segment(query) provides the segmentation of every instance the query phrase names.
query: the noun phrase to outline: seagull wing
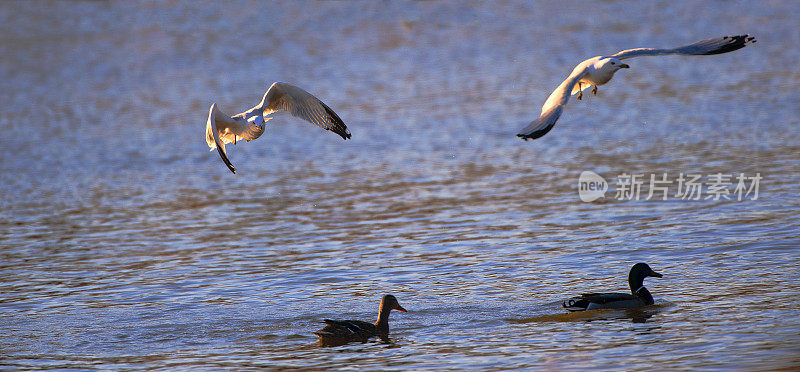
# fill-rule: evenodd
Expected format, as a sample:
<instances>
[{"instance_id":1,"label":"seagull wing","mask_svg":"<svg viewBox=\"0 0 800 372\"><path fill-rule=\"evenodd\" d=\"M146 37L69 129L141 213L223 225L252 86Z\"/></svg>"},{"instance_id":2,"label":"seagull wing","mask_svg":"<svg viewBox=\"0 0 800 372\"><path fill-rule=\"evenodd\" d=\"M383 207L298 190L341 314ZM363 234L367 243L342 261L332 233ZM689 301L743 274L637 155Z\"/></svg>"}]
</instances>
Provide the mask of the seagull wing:
<instances>
[{"instance_id":1,"label":"seagull wing","mask_svg":"<svg viewBox=\"0 0 800 372\"><path fill-rule=\"evenodd\" d=\"M351 134L344 123L335 112L321 101L309 93L295 86L287 84L275 82L268 90L265 94L260 106L264 111L265 115L281 110L287 110L291 115L305 120L313 124L340 135L344 140L351 138Z\"/></svg>"},{"instance_id":2,"label":"seagull wing","mask_svg":"<svg viewBox=\"0 0 800 372\"><path fill-rule=\"evenodd\" d=\"M742 35L718 37L700 41L692 44L671 49L638 48L625 50L619 52L611 56L620 60L636 57L645 56L652 56L676 54L681 55L710 55L726 53L743 48L748 45L756 42L755 38L747 34Z\"/></svg>"},{"instance_id":3,"label":"seagull wing","mask_svg":"<svg viewBox=\"0 0 800 372\"><path fill-rule=\"evenodd\" d=\"M237 122L232 118L221 111L214 102L209 111L209 115L207 121L206 135L207 143L212 151L216 148L221 158L230 170L235 174L235 169L226 154L224 141L220 139L220 131L232 130L237 127Z\"/></svg>"},{"instance_id":4,"label":"seagull wing","mask_svg":"<svg viewBox=\"0 0 800 372\"><path fill-rule=\"evenodd\" d=\"M588 71L585 63L580 63L572 72L567 79L562 82L550 95L542 107L542 112L538 118L523 128L517 136L525 140L536 139L543 136L551 130L560 116L569 99L573 88Z\"/></svg>"}]
</instances>

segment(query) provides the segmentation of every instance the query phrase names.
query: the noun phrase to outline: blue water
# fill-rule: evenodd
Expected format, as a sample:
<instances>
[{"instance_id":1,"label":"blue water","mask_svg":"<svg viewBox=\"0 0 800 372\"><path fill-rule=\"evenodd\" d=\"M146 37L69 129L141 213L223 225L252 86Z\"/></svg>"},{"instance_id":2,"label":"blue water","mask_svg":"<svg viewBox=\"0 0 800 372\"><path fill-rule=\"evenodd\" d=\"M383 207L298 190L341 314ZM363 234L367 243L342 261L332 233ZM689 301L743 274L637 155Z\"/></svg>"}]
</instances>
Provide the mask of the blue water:
<instances>
[{"instance_id":1,"label":"blue water","mask_svg":"<svg viewBox=\"0 0 800 372\"><path fill-rule=\"evenodd\" d=\"M293 367L309 369L794 369L800 367L799 246L800 133L799 10L790 2L498 2L130 2L0 2L0 144L0 306L0 366L4 369L232 369ZM553 131L538 141L522 142L513 135L538 114L545 99L577 62L593 56L639 46L672 47L711 37L752 33L759 42L737 52L707 57L636 58L595 96L571 101ZM232 175L204 141L205 118L212 101L231 114L254 106L272 81L284 81L309 90L337 112L354 136L348 141L287 115L276 117L259 140L227 147L238 174ZM686 200L676 197L673 183L668 200L617 200L616 182L622 173L677 177L681 173L761 176L758 199ZM643 260L665 277L645 281L657 304L641 312L609 311L569 315L559 305L566 297L586 291L626 291L627 269ZM391 344L367 343L334 348L318 348L313 333L325 318L375 319L380 296L392 292L409 313L391 313ZM578 178L582 171L594 171L610 183L606 197L586 204L579 199Z\"/></svg>"}]
</instances>

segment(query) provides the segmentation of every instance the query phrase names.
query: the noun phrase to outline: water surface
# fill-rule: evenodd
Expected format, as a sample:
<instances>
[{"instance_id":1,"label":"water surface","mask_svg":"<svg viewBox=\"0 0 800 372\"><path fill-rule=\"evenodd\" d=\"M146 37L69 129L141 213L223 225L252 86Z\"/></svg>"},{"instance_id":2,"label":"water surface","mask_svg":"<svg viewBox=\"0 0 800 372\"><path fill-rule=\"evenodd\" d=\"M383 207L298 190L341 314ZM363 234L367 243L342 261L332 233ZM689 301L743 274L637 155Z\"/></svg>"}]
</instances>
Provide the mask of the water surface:
<instances>
[{"instance_id":1,"label":"water surface","mask_svg":"<svg viewBox=\"0 0 800 372\"><path fill-rule=\"evenodd\" d=\"M349 2L32 2L0 2L0 125L4 150L0 155L0 365L4 368L162 368L453 369L576 368L787 369L800 367L799 279L800 75L797 71L800 11L790 2L551 3ZM759 43L733 53L709 57L636 58L595 96L572 100L554 130L538 141L522 142L513 135L540 112L541 103L577 62L592 56L638 46L672 47L709 37L743 33L756 34ZM286 115L275 118L259 140L227 148L239 174L233 175L203 141L206 116L212 101L231 114L253 106L273 80L293 83L320 97L342 117L354 136L347 141ZM615 200L613 183L621 173L677 176L681 173L761 175L757 200ZM381 294L394 293L409 312L391 314L392 342L319 349L312 334L326 317L374 319ZM567 296L586 291L625 291L628 267L645 260L665 278L646 280L657 304L640 312L608 311L568 315L559 306ZM588 169L612 183L607 197L587 204L578 199L578 176Z\"/></svg>"}]
</instances>

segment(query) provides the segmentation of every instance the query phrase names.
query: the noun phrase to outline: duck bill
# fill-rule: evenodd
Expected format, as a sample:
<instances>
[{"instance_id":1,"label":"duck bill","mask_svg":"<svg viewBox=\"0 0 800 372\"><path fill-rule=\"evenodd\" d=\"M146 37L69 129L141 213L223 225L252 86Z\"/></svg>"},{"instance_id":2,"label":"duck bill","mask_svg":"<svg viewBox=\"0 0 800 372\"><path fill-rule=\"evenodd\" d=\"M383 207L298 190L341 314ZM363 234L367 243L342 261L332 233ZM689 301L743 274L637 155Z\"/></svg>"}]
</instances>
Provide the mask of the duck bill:
<instances>
[{"instance_id":1,"label":"duck bill","mask_svg":"<svg viewBox=\"0 0 800 372\"><path fill-rule=\"evenodd\" d=\"M630 66L626 64L622 64L621 63L620 68L630 68Z\"/></svg>"},{"instance_id":2,"label":"duck bill","mask_svg":"<svg viewBox=\"0 0 800 372\"><path fill-rule=\"evenodd\" d=\"M663 277L663 275L654 271L652 271L649 275L654 277L661 278Z\"/></svg>"},{"instance_id":3,"label":"duck bill","mask_svg":"<svg viewBox=\"0 0 800 372\"><path fill-rule=\"evenodd\" d=\"M407 312L407 310L403 308L403 307L398 304L398 305L395 306L394 309L402 312Z\"/></svg>"}]
</instances>

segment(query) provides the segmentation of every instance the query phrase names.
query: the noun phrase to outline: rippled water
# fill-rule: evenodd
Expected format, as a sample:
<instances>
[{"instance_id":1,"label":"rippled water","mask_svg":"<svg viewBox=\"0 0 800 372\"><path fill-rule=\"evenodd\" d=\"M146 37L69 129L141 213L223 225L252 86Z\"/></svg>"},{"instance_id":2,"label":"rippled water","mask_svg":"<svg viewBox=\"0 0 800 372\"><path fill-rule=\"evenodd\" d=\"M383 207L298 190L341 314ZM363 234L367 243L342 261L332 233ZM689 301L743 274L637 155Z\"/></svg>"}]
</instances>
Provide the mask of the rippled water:
<instances>
[{"instance_id":1,"label":"rippled water","mask_svg":"<svg viewBox=\"0 0 800 372\"><path fill-rule=\"evenodd\" d=\"M183 368L433 369L580 368L791 369L800 366L799 278L800 95L798 7L789 2L550 3L364 2L0 2L0 126L4 151L0 153L0 368ZM513 134L539 114L542 101L579 60L637 46L671 47L709 37L752 32L759 43L733 53L710 57L636 58L594 97L571 101L555 130L540 140L523 143ZM252 106L272 81L285 81L305 88L332 106L354 134L349 142L286 115L274 119L261 140L228 148L239 174L233 176L204 142L205 114L213 101L231 114ZM614 183L622 173L677 177L680 173L761 175L759 197L742 200L617 200ZM394 293L409 313L392 313L392 345L369 343L335 348L317 348L312 332L328 317L374 319L383 293ZM586 291L625 291L628 267L643 260L665 277L646 281L657 305L638 312L610 311L568 315L559 306L567 296ZM605 198L585 204L578 197L578 177L584 170L599 173L612 186Z\"/></svg>"}]
</instances>

